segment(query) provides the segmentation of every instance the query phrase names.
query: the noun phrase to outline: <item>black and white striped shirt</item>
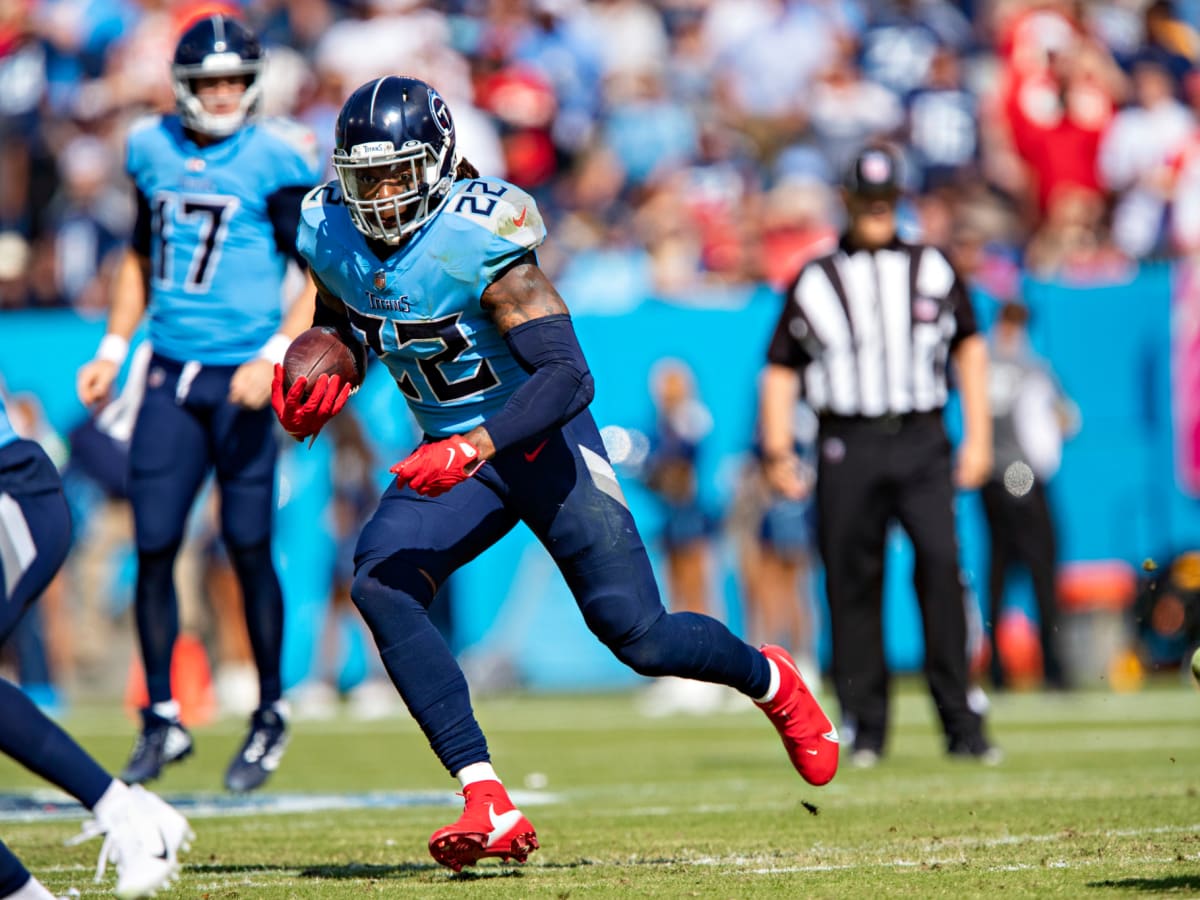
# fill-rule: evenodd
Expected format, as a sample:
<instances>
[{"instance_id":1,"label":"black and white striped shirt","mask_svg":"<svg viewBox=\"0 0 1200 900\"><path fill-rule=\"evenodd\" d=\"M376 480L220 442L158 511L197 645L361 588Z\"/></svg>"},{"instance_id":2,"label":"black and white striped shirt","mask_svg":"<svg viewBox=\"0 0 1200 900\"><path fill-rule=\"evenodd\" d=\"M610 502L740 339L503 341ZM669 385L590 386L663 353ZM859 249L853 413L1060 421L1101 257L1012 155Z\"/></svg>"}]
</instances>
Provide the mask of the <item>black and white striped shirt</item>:
<instances>
[{"instance_id":1,"label":"black and white striped shirt","mask_svg":"<svg viewBox=\"0 0 1200 900\"><path fill-rule=\"evenodd\" d=\"M817 413L873 417L939 410L945 405L949 390L947 370L948 355L958 342L978 331L967 290L946 257L934 247L895 241L874 252L855 248L844 236L835 252L807 263L787 292L785 306L768 350L768 362L794 368L800 373L802 395Z\"/></svg>"}]
</instances>

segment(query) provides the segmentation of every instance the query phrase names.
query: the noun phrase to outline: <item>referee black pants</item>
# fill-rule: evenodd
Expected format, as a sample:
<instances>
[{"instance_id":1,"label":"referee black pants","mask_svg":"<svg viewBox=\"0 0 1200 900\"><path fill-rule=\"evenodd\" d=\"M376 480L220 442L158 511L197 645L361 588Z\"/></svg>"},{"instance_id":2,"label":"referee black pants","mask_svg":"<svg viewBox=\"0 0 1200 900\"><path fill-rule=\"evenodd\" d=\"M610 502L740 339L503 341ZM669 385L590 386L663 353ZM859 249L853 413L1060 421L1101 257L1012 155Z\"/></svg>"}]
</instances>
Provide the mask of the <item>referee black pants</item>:
<instances>
[{"instance_id":1,"label":"referee black pants","mask_svg":"<svg viewBox=\"0 0 1200 900\"><path fill-rule=\"evenodd\" d=\"M886 537L890 521L896 519L910 536L915 551L914 584L922 615L925 650L924 671L949 744L974 743L982 738L981 718L968 707L967 629L956 533L950 445L939 412L881 419L822 417L819 437L820 457L817 482L818 542L824 565L831 620L834 680L845 723L855 733L854 748L883 751L888 725L888 677L882 630L882 596Z\"/></svg>"}]
</instances>

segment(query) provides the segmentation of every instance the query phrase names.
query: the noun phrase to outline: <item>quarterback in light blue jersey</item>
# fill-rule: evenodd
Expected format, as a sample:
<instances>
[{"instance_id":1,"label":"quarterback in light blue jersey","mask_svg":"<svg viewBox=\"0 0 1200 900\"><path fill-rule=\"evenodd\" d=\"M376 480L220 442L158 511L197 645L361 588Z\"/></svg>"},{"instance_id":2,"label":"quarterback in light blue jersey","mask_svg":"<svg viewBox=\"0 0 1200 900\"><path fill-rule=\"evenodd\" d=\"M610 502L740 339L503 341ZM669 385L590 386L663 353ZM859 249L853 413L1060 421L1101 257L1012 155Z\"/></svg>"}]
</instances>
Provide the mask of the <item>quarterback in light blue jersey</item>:
<instances>
[{"instance_id":1,"label":"quarterback in light blue jersey","mask_svg":"<svg viewBox=\"0 0 1200 900\"><path fill-rule=\"evenodd\" d=\"M132 789L109 773L27 697L17 685L0 678L0 752L69 793L96 816L85 828L84 837L106 835L102 856L117 861L116 896L124 898L148 897L171 883L179 868L178 855L192 836L187 819L159 798L139 787ZM0 646L7 640L31 604L41 595L64 561L70 544L71 517L58 474L51 460L37 443L20 438L12 425L0 395ZM53 900L53 895L0 841L0 900Z\"/></svg>"},{"instance_id":2,"label":"quarterback in light blue jersey","mask_svg":"<svg viewBox=\"0 0 1200 900\"><path fill-rule=\"evenodd\" d=\"M239 365L255 357L281 325L282 287L292 249L296 202L318 178L313 137L309 130L288 120L274 119L251 124L217 143L201 147L192 142L179 115L141 119L128 135L127 169L137 189L141 228L134 236L134 248L150 262L149 338L156 351L168 358L210 365Z\"/></svg>"},{"instance_id":3,"label":"quarterback in light blue jersey","mask_svg":"<svg viewBox=\"0 0 1200 900\"><path fill-rule=\"evenodd\" d=\"M138 214L131 246L117 278L108 327L95 359L79 371L79 395L88 406L106 402L133 333L146 313L153 354L130 450L130 490L138 552L135 609L149 696L141 734L122 776L138 783L157 777L164 765L190 755L193 745L171 693L170 663L179 628L172 570L190 508L207 474L214 470L220 491L222 536L242 588L246 618L259 677L260 698L245 743L226 771L225 786L239 792L259 787L276 767L287 743L280 679L283 603L270 549L277 448L269 401L272 368L309 319L313 294L306 278L285 321L283 292L289 259L304 267L294 242L303 198L319 178L315 138L306 128L286 120L256 120L264 55L254 35L233 18L219 14L199 20L181 35L171 67L178 113L137 122L128 136L127 168L136 190Z\"/></svg>"},{"instance_id":4,"label":"quarterback in light blue jersey","mask_svg":"<svg viewBox=\"0 0 1200 900\"><path fill-rule=\"evenodd\" d=\"M728 685L759 702L779 731L794 766L813 785L832 779L838 759L837 734L782 647L751 648L709 616L665 611L646 552L590 412L593 384L566 306L538 265L534 251L546 234L533 198L513 184L480 175L457 155L452 113L436 90L415 78L387 77L363 85L346 100L337 120L333 162L338 180L313 191L305 200L298 242L319 290L314 324L331 326L360 357L369 348L387 365L427 436L393 471L397 476L358 539L351 596L370 628L390 677L443 765L462 784L466 807L458 820L432 833L428 847L436 861L457 871L486 857L524 861L539 844L532 824L513 804L491 763L486 740L474 716L464 674L426 611L450 574L523 521L545 546L567 581L588 626L621 660L641 674L681 676ZM311 386L301 377L284 393L282 368L277 365L271 401L286 430L297 440L315 434L342 407L350 388L336 376L320 375Z\"/></svg>"}]
</instances>

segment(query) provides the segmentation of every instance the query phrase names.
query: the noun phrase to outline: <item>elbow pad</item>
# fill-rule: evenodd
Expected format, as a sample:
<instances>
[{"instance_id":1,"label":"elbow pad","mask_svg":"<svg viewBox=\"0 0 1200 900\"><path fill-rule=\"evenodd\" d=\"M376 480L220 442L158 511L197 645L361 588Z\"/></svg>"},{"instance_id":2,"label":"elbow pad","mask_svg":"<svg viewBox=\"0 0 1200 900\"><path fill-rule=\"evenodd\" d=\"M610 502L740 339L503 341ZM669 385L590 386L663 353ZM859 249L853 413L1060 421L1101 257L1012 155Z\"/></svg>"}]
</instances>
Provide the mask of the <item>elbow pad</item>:
<instances>
[{"instance_id":1,"label":"elbow pad","mask_svg":"<svg viewBox=\"0 0 1200 900\"><path fill-rule=\"evenodd\" d=\"M483 423L498 451L556 427L560 427L588 406L594 394L594 383L568 314L558 314L530 320L510 330L505 336L510 353L531 377L514 392L503 408Z\"/></svg>"}]
</instances>

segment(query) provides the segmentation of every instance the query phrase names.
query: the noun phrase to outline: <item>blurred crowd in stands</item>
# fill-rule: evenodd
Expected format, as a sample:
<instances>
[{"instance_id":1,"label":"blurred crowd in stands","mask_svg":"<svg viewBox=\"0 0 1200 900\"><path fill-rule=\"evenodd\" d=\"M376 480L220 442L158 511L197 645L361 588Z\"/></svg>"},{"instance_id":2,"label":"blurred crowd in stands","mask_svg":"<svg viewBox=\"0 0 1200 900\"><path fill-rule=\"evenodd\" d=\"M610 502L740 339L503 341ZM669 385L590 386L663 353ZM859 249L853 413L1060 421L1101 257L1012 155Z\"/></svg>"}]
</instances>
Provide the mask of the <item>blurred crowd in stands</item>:
<instances>
[{"instance_id":1,"label":"blurred crowd in stands","mask_svg":"<svg viewBox=\"0 0 1200 900\"><path fill-rule=\"evenodd\" d=\"M868 139L892 138L908 158L904 229L946 246L966 273L1001 298L1012 294L1017 271L1070 280L1119 280L1135 260L1200 250L1199 0L959 0L247 0L0 0L0 308L69 306L96 317L106 308L105 274L131 227L131 196L122 174L123 135L134 117L174 108L167 66L178 31L195 17L216 10L237 12L262 35L270 54L264 112L292 116L313 127L328 156L336 113L345 95L367 80L386 73L410 73L432 82L451 102L465 155L485 174L500 175L532 191L545 211L551 237L541 258L576 309L651 295L687 303L719 303L731 288L763 282L779 286L835 234L841 214L834 187L842 163Z\"/></svg>"}]
</instances>

